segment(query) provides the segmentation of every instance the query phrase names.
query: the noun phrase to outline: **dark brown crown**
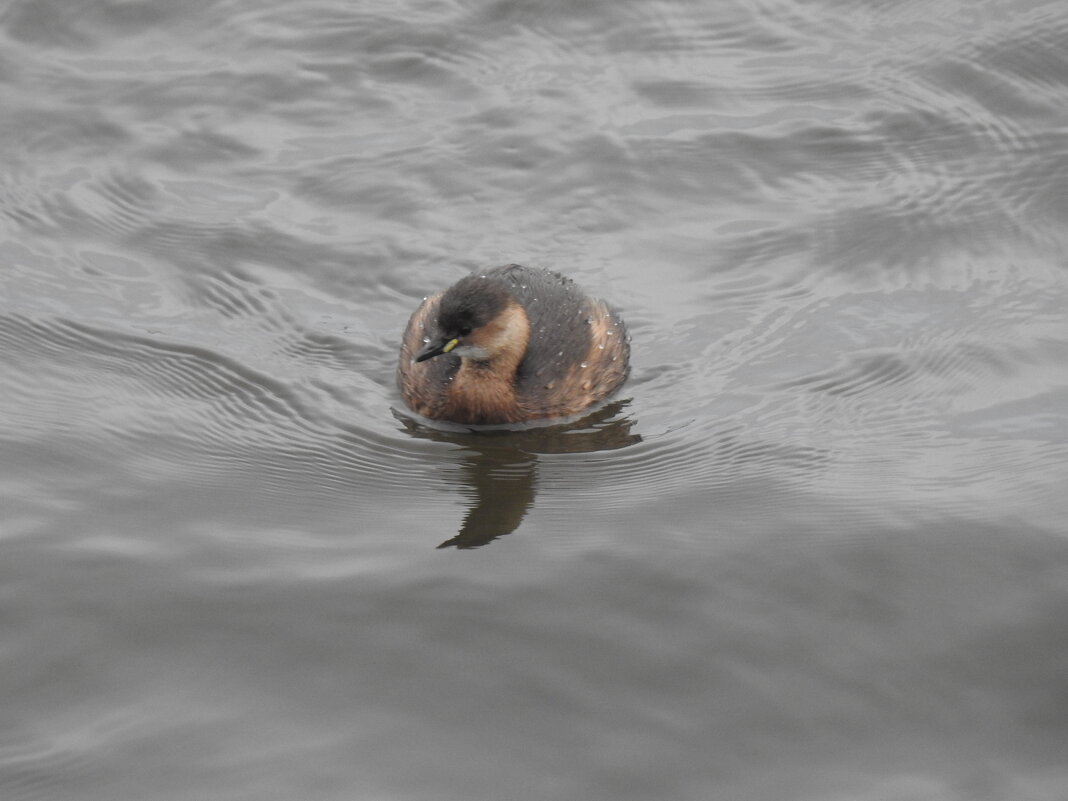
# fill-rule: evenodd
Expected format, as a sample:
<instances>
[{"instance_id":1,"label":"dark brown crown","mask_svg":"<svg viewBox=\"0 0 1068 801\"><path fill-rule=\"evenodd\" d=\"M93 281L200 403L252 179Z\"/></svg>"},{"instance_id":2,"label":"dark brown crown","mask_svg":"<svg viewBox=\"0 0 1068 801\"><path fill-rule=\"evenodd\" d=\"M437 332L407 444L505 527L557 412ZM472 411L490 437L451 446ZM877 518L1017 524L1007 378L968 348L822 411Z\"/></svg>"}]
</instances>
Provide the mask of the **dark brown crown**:
<instances>
[{"instance_id":1,"label":"dark brown crown","mask_svg":"<svg viewBox=\"0 0 1068 801\"><path fill-rule=\"evenodd\" d=\"M506 287L498 281L478 275L470 275L460 280L446 291L440 302L438 316L438 325L444 335L451 336L464 334L487 324L503 311L514 299Z\"/></svg>"}]
</instances>

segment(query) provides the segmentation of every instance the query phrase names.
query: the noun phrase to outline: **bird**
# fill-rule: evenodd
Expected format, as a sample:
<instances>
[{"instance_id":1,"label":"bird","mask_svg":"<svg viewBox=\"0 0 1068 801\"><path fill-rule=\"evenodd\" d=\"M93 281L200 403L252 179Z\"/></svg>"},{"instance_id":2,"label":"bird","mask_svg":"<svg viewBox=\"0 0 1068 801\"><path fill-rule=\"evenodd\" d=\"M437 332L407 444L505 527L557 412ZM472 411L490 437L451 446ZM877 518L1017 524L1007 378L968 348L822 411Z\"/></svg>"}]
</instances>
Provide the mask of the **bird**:
<instances>
[{"instance_id":1,"label":"bird","mask_svg":"<svg viewBox=\"0 0 1068 801\"><path fill-rule=\"evenodd\" d=\"M444 290L427 297L413 313L403 335L396 380L404 401L412 411L428 419L470 425L502 425L574 416L614 394L629 375L630 346L624 322L617 312L602 300L586 295L571 279L551 270L511 264L468 275Z\"/></svg>"}]
</instances>

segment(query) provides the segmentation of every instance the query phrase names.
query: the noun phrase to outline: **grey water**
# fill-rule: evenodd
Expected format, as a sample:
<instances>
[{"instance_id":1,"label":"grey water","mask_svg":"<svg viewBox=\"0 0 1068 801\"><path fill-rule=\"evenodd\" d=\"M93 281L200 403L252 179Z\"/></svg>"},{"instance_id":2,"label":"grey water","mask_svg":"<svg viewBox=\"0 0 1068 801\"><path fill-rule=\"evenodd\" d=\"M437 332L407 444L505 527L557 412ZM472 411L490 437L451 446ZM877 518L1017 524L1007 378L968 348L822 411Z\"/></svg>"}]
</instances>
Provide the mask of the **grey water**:
<instances>
[{"instance_id":1,"label":"grey water","mask_svg":"<svg viewBox=\"0 0 1068 801\"><path fill-rule=\"evenodd\" d=\"M522 2L518 0L79 0L0 0L0 800L378 800L1060 801L1068 796L1068 9L1063 0L791 0ZM406 413L393 382L400 334L420 299L471 271L512 261L559 270L622 310L632 338L632 377L614 402L581 421L509 433L430 428Z\"/></svg>"}]
</instances>

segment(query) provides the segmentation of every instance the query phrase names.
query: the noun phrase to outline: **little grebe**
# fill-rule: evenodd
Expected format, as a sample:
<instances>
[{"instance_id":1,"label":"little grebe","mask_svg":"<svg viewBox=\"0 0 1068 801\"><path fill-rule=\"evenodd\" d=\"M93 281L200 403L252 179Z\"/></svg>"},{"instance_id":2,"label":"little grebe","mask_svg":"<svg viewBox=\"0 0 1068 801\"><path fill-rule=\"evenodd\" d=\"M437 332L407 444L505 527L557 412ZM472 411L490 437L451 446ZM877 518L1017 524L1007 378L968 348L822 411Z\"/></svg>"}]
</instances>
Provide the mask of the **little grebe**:
<instances>
[{"instance_id":1,"label":"little grebe","mask_svg":"<svg viewBox=\"0 0 1068 801\"><path fill-rule=\"evenodd\" d=\"M629 349L623 320L602 301L585 295L571 280L554 272L513 264L464 277L448 289L426 298L411 317L403 337L397 379L404 400L411 409L428 418L467 424L502 424L575 415L612 394L626 379L629 367Z\"/></svg>"}]
</instances>

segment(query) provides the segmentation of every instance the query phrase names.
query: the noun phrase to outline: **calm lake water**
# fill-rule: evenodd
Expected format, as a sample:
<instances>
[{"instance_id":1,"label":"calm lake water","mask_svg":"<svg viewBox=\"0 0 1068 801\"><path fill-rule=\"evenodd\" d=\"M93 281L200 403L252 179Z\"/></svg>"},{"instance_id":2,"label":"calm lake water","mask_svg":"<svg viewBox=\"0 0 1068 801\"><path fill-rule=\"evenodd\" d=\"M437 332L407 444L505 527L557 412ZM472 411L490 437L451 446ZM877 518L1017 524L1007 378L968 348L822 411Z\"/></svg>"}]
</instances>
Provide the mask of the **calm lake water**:
<instances>
[{"instance_id":1,"label":"calm lake water","mask_svg":"<svg viewBox=\"0 0 1068 801\"><path fill-rule=\"evenodd\" d=\"M508 801L1061 801L1068 796L1068 10L1064 0L621 2L249 0L0 0L0 798L5 800ZM421 298L473 270L510 262L557 268L621 309L632 333L633 375L616 402L574 425L495 434L428 429L404 413L393 379L401 331Z\"/></svg>"}]
</instances>

